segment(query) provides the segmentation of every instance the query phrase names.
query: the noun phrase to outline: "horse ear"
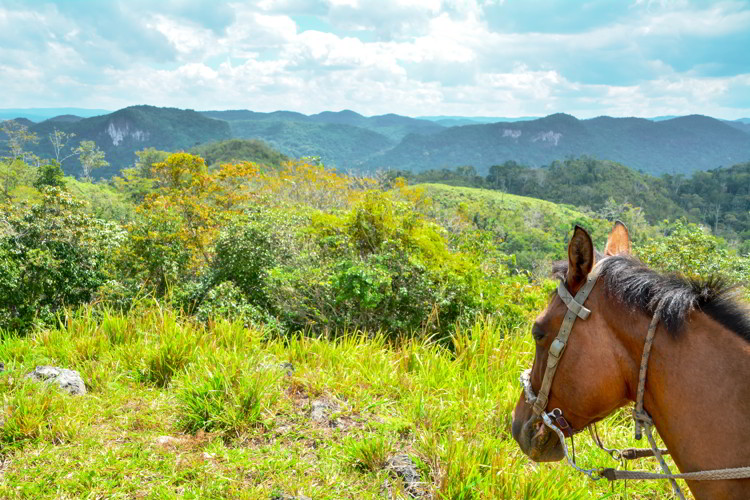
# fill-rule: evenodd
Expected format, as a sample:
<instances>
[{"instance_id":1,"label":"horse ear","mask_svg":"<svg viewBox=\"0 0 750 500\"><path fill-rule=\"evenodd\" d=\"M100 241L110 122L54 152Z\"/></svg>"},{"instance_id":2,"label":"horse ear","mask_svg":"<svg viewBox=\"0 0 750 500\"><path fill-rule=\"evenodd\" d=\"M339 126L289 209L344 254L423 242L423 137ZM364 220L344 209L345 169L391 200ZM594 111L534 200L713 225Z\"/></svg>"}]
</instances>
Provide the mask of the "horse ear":
<instances>
[{"instance_id":1,"label":"horse ear","mask_svg":"<svg viewBox=\"0 0 750 500\"><path fill-rule=\"evenodd\" d=\"M630 243L628 230L624 223L618 220L615 223L608 238L604 254L610 256L621 254L630 254Z\"/></svg>"},{"instance_id":2,"label":"horse ear","mask_svg":"<svg viewBox=\"0 0 750 500\"><path fill-rule=\"evenodd\" d=\"M568 250L568 259L569 257L567 276L566 280L568 289L571 293L575 294L587 277L594 265L595 259L593 243L588 233L581 226L576 225L573 235L569 243Z\"/></svg>"}]
</instances>

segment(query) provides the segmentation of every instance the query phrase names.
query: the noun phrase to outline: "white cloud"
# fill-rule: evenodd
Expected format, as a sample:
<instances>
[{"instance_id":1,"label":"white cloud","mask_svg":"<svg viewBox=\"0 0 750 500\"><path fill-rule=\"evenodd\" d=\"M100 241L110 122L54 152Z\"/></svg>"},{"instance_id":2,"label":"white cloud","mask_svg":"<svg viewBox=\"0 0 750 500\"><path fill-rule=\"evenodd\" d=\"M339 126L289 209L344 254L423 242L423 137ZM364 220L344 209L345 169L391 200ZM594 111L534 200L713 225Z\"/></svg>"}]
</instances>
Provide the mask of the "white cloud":
<instances>
[{"instance_id":1,"label":"white cloud","mask_svg":"<svg viewBox=\"0 0 750 500\"><path fill-rule=\"evenodd\" d=\"M69 4L49 4L40 8L0 8L0 85L4 92L4 107L71 105L111 108L143 102L201 109L246 107L257 110L292 109L305 112L348 108L369 114L392 112L408 114L531 115L565 110L583 116L603 114L632 115L704 113L738 117L750 107L744 95L750 93L750 67L730 75L701 76L711 66L703 61L675 70L675 41L741 36L750 30L750 10L742 3L724 2L697 9L681 2L637 3L616 21L580 32L503 32L492 30L484 14L489 5L503 9L502 3L474 0L416 0L371 2L360 0L266 0L261 2L226 4L230 10L207 23L187 8L161 8L159 3L117 4L124 11L122 22L108 18L119 11L111 6L77 17ZM318 16L320 29L300 28L297 15ZM97 28L102 19L109 19L107 28Z\"/></svg>"}]
</instances>

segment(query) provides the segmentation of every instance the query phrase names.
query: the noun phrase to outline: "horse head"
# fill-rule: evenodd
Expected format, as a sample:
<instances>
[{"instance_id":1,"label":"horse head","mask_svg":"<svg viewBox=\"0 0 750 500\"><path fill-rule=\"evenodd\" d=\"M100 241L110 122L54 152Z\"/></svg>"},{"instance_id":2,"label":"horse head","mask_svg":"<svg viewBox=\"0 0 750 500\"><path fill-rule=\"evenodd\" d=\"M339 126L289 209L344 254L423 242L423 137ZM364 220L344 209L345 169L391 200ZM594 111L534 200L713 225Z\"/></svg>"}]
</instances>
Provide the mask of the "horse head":
<instances>
[{"instance_id":1,"label":"horse head","mask_svg":"<svg viewBox=\"0 0 750 500\"><path fill-rule=\"evenodd\" d=\"M532 329L535 346L535 355L529 378L531 391L523 391L513 413L512 434L524 453L537 462L559 461L564 457L563 448L557 434L543 423L541 412L553 412L564 417L563 423L569 424L569 432L574 433L603 418L628 401L629 388L622 360L627 355L614 334L623 318L611 317L608 313L610 299L602 284L591 283L584 296L585 304L576 303L575 297L595 275L597 256L590 235L577 225L568 246L567 270L562 266L559 275L563 289L553 296L546 308L535 320ZM627 228L618 221L611 231L603 257L629 253L630 245ZM557 361L552 372L551 382L541 404L536 401L548 368L551 349ZM565 315L572 316L567 320L569 340L560 347L560 341L554 344L566 326Z\"/></svg>"}]
</instances>

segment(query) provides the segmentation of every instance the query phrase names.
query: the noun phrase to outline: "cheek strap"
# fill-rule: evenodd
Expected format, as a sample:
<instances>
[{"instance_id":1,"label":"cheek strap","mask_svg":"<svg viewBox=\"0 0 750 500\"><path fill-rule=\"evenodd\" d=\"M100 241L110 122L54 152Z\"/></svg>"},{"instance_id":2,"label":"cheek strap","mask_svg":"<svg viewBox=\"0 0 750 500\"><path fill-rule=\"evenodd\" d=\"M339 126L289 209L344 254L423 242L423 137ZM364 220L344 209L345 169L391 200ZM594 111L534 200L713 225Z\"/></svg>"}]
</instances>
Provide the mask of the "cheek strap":
<instances>
[{"instance_id":1,"label":"cheek strap","mask_svg":"<svg viewBox=\"0 0 750 500\"><path fill-rule=\"evenodd\" d=\"M545 411L547 405L550 388L560 360L563 354L575 320L579 317L585 321L592 312L583 305L595 285L599 275L599 268L595 268L588 276L586 281L574 297L570 293L563 282L559 283L557 293L568 308L559 331L549 348L546 368L540 390L532 406L534 414L539 415Z\"/></svg>"}]
</instances>

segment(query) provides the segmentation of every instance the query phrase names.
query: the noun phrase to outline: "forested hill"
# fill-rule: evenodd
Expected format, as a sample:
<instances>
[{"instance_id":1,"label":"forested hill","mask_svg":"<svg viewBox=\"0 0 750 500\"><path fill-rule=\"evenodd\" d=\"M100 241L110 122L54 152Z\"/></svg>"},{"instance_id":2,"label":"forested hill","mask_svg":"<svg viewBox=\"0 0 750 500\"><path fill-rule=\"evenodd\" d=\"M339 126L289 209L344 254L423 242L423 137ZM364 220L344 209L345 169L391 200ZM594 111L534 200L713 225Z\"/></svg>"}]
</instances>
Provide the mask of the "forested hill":
<instances>
[{"instance_id":1,"label":"forested hill","mask_svg":"<svg viewBox=\"0 0 750 500\"><path fill-rule=\"evenodd\" d=\"M659 121L653 121L641 118L620 118L602 117L581 121L567 114L556 114L541 119L519 122L508 122L452 127L431 135L412 135L407 137L396 147L371 160L368 164L373 167L384 166L414 171L469 164L485 175L490 166L511 159L530 166L540 166L572 156L587 155L619 162L651 174L686 174L750 160L750 131L746 131L739 123L735 126L710 117L694 115Z\"/></svg>"},{"instance_id":2,"label":"forested hill","mask_svg":"<svg viewBox=\"0 0 750 500\"><path fill-rule=\"evenodd\" d=\"M48 136L56 130L74 134L70 145L77 144L83 140L93 140L104 153L109 165L95 171L94 176L108 178L134 163L136 151L152 147L160 150L171 151L186 150L197 145L231 138L230 128L226 121L212 119L191 110L184 110L173 108L161 108L150 106L132 106L109 114L76 120L69 117L57 117L29 126L29 131L36 134L39 142L28 146L31 151L45 158L54 158L53 148ZM62 164L67 174L79 176L81 172L79 163L75 157ZM4 141L0 140L0 147L4 146Z\"/></svg>"},{"instance_id":3,"label":"forested hill","mask_svg":"<svg viewBox=\"0 0 750 500\"><path fill-rule=\"evenodd\" d=\"M673 220L683 218L710 227L713 233L737 244L743 253L750 253L750 161L724 168L696 172L691 176L665 174L659 177L635 171L619 163L586 157L557 161L541 168L531 168L512 161L490 167L487 176L479 175L473 167L462 167L452 170L448 169L430 170L415 174L405 171L389 171L390 178L404 177L411 183L438 183L456 186L476 187L572 205L595 217L611 220L622 218L622 213L636 207L648 223L657 224L666 219Z\"/></svg>"},{"instance_id":4,"label":"forested hill","mask_svg":"<svg viewBox=\"0 0 750 500\"><path fill-rule=\"evenodd\" d=\"M395 144L409 134L429 134L442 131L445 127L438 123L428 120L412 118L395 114L389 114L367 117L350 110L345 110L337 112L325 111L317 114L309 115L286 111L278 111L269 113L255 112L247 110L229 110L227 111L210 111L202 112L205 116L229 121L237 137L244 138L254 138L243 136L248 128L248 122L256 123L261 122L269 123L290 122L309 124L331 124L366 129L382 135ZM272 143L276 142L274 137L262 137L257 138L265 139ZM336 129L330 129L334 134Z\"/></svg>"},{"instance_id":5,"label":"forested hill","mask_svg":"<svg viewBox=\"0 0 750 500\"><path fill-rule=\"evenodd\" d=\"M485 176L490 166L512 161L535 167L572 157L588 155L605 160L612 160L653 175L690 173L750 161L750 124L740 121L731 122L695 115L658 120L602 117L583 120L564 114L554 114L544 118L458 126L443 126L454 122L438 122L391 114L367 117L348 110L307 115L288 111L261 113L247 110L207 111L203 112L148 106L134 106L108 114L87 118L65 113L37 123L22 119L17 120L39 137L39 142L29 148L42 157L52 157L52 147L48 138L55 129L76 135L70 145L92 139L105 153L110 166L96 170L93 176L108 178L134 163L136 151L151 147L167 151L187 150L198 145L233 138L262 140L281 153L294 158L316 155L326 165L349 171L375 171L381 169L394 169L418 172L430 169L471 165ZM63 164L67 174L80 175L80 167L75 157ZM6 145L0 136L0 150Z\"/></svg>"}]
</instances>

